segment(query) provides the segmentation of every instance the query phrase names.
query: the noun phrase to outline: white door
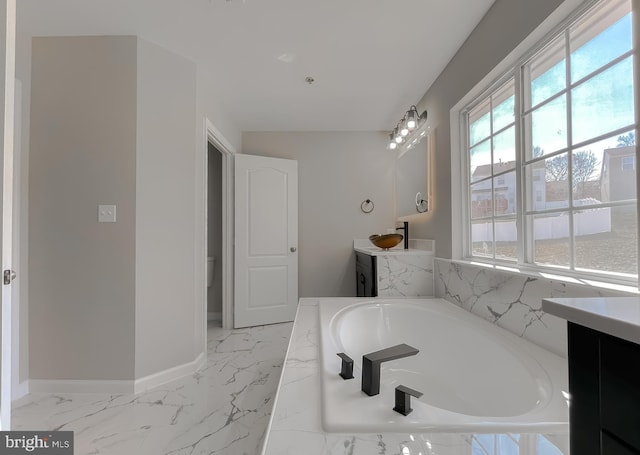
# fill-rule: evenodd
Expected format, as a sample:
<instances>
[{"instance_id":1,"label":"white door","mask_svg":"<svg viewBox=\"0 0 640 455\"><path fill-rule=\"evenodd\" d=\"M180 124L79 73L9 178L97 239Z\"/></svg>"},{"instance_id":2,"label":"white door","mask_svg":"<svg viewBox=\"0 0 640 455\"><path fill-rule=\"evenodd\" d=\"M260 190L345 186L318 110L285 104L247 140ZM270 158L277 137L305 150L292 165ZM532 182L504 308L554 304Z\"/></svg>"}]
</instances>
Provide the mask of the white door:
<instances>
[{"instance_id":1,"label":"white door","mask_svg":"<svg viewBox=\"0 0 640 455\"><path fill-rule=\"evenodd\" d=\"M235 158L235 279L234 328L290 321L294 320L298 299L298 234L297 219L298 215L297 196L297 161L239 154Z\"/></svg>"},{"instance_id":2,"label":"white door","mask_svg":"<svg viewBox=\"0 0 640 455\"><path fill-rule=\"evenodd\" d=\"M11 384L12 380L11 371L11 354L12 320L11 295L12 235L13 177L13 148L14 114L15 70L15 30L16 4L15 0L1 0L0 27L2 58L1 82L0 87L3 97L0 115L2 119L1 125L3 140L2 178L2 271L8 270L9 276L1 278L3 282L1 303L2 307L2 338L0 382L0 429L5 431L10 429L11 421Z\"/></svg>"}]
</instances>

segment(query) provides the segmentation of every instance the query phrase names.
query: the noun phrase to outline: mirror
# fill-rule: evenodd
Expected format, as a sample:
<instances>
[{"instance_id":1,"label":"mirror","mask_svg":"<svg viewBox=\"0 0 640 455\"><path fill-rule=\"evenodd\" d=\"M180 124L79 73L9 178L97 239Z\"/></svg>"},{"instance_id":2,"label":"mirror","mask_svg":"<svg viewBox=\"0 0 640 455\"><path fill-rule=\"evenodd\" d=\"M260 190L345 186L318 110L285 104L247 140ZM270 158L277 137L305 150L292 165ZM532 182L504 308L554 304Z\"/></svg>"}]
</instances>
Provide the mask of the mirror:
<instances>
[{"instance_id":1,"label":"mirror","mask_svg":"<svg viewBox=\"0 0 640 455\"><path fill-rule=\"evenodd\" d=\"M430 198L429 158L433 137L433 132L427 129L425 135L420 142L409 148L403 147L398 152L398 156L396 160L396 218L399 218L426 212L429 210Z\"/></svg>"}]
</instances>

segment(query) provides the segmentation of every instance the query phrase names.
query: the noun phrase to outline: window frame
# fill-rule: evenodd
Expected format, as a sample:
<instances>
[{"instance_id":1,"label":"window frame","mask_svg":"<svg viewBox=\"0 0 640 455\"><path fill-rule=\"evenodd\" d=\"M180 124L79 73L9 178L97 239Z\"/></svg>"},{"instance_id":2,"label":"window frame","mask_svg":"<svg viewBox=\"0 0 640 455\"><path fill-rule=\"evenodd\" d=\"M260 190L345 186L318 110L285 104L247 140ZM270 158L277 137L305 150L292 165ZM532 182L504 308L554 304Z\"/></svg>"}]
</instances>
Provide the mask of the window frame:
<instances>
[{"instance_id":1,"label":"window frame","mask_svg":"<svg viewBox=\"0 0 640 455\"><path fill-rule=\"evenodd\" d=\"M452 166L459 164L461 182L461 225L462 243L459 257L464 260L537 273L545 273L574 278L638 287L638 274L634 275L607 271L575 269L576 257L574 245L575 238L572 215L577 211L573 203L573 197L569 197L568 206L563 211L569 213L569 267L534 263L533 215L548 212L544 210L528 210L527 197L531 198L535 205L536 193L532 186L525 195L526 165L561 155L574 153L582 147L631 130L635 132L637 138L640 113L638 109L638 98L640 90L638 79L634 77L634 122L630 125L586 140L581 144L571 144L571 89L593 78L626 59L630 57L635 71L638 67L638 42L633 40L632 49L572 82L570 71L571 40L567 39L569 29L578 23L587 15L606 0L593 0L577 8L554 28L531 46L519 46L514 52L521 48L520 56L513 59L499 75L483 86L484 90L475 89L458 103L452 110L452 146L460 151L459 160L452 160ZM472 179L470 165L469 113L478 106L485 103L511 79L514 81L515 97L514 109L516 136L515 146L516 152L516 185L517 209L516 213L517 249L517 258L512 260L496 257L495 220L495 209L491 216L494 232L492 257L473 255L472 229L471 200ZM525 160L525 117L538 107L562 96L567 98L567 147L536 158L532 156ZM566 83L561 91L542 101L531 105L526 110L522 108L526 88L525 79L525 67L535 56L564 34ZM615 207L636 202L636 229L640 231L637 212L638 202L637 187L635 199L598 204L594 207ZM634 2L630 2L633 17L637 9ZM571 175L568 180L569 192L573 192ZM632 28L637 29L638 20L633 18ZM636 261L640 263L640 254L636 251ZM452 196L455 201L457 191L453 191ZM459 138L455 137L457 123ZM582 211L592 206L581 206ZM455 223L456 213L451 220ZM530 179L535 180L534 173Z\"/></svg>"}]
</instances>

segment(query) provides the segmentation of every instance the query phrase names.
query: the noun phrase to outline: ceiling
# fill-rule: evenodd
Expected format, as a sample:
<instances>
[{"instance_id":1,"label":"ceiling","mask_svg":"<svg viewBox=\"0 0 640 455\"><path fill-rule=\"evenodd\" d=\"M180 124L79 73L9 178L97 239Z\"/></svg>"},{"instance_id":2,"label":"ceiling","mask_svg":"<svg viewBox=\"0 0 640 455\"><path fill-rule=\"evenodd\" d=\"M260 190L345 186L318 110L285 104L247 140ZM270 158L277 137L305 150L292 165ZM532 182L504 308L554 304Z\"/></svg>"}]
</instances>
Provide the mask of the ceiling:
<instances>
[{"instance_id":1,"label":"ceiling","mask_svg":"<svg viewBox=\"0 0 640 455\"><path fill-rule=\"evenodd\" d=\"M411 104L417 103L492 4L493 0L139 0L19 0L18 5L18 31L35 36L76 35L136 35L195 61L211 83L210 89L221 108L242 131L357 131L390 130ZM307 75L315 79L312 85L304 81Z\"/></svg>"}]
</instances>

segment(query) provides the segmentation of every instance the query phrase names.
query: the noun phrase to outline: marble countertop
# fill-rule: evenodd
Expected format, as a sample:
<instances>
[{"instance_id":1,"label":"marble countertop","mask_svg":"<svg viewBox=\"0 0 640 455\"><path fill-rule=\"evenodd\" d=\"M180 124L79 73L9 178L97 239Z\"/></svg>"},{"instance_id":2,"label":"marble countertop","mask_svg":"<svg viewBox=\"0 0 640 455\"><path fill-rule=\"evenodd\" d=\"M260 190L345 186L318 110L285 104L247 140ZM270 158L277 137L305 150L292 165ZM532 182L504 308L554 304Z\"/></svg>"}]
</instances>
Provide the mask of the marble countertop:
<instances>
[{"instance_id":1,"label":"marble countertop","mask_svg":"<svg viewBox=\"0 0 640 455\"><path fill-rule=\"evenodd\" d=\"M568 435L511 434L427 433L388 433L382 434L364 433L350 434L325 432L322 427L321 405L322 393L320 381L320 341L318 303L316 299L302 298L300 302L281 378L263 448L262 455L344 455L396 454L411 455L455 455L477 453L532 455L568 455ZM498 451L493 451L495 447L503 447Z\"/></svg>"},{"instance_id":2,"label":"marble countertop","mask_svg":"<svg viewBox=\"0 0 640 455\"><path fill-rule=\"evenodd\" d=\"M600 297L596 298L560 298L542 299L542 310L546 312L583 326L636 343L640 344L640 297Z\"/></svg>"}]
</instances>

